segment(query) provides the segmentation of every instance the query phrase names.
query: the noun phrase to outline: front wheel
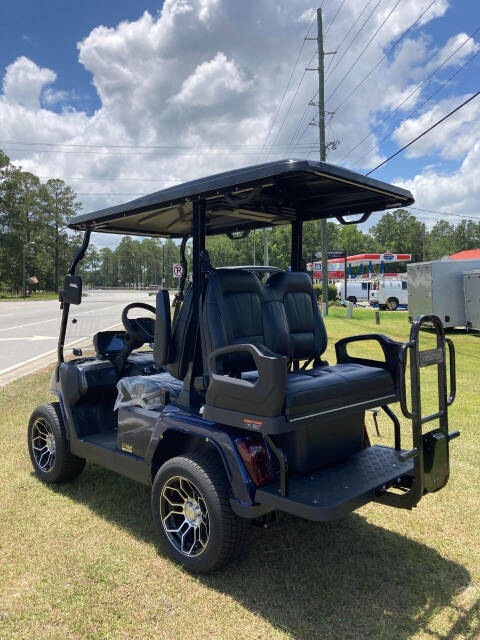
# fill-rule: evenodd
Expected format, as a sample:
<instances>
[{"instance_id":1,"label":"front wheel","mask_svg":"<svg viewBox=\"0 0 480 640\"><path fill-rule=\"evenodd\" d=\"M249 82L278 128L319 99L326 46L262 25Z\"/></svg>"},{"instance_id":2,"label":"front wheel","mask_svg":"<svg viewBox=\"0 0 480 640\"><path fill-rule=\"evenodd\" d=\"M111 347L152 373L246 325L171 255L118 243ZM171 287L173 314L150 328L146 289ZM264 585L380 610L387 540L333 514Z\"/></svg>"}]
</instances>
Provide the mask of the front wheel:
<instances>
[{"instance_id":1,"label":"front wheel","mask_svg":"<svg viewBox=\"0 0 480 640\"><path fill-rule=\"evenodd\" d=\"M36 475L45 482L54 483L70 480L79 475L85 466L85 460L71 453L65 427L58 402L40 406L32 412L28 427L28 447L31 460Z\"/></svg>"},{"instance_id":2,"label":"front wheel","mask_svg":"<svg viewBox=\"0 0 480 640\"><path fill-rule=\"evenodd\" d=\"M388 299L387 304L389 310L391 311L395 311L398 307L399 303L397 299L393 297L392 297Z\"/></svg>"},{"instance_id":3,"label":"front wheel","mask_svg":"<svg viewBox=\"0 0 480 640\"><path fill-rule=\"evenodd\" d=\"M181 564L190 572L207 573L224 566L240 553L246 533L246 521L235 515L230 507L228 485L223 466L214 453L174 457L164 463L157 473L152 487L152 513L163 549L174 561Z\"/></svg>"}]
</instances>

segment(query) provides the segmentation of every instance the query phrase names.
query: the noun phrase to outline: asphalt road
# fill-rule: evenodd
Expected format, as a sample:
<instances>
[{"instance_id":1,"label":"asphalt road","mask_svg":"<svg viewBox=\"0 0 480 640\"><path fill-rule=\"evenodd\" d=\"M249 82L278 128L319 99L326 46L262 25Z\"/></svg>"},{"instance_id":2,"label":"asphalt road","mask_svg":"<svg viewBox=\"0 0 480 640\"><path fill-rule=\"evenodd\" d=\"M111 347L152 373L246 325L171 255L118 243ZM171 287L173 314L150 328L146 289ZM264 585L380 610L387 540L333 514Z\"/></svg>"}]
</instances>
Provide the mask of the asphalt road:
<instances>
[{"instance_id":1,"label":"asphalt road","mask_svg":"<svg viewBox=\"0 0 480 640\"><path fill-rule=\"evenodd\" d=\"M50 301L28 301L0 302L0 376L56 351L61 314L58 300ZM80 306L71 307L66 339L66 346L82 341L99 331L118 325L121 321L121 313L124 307L131 302L145 302L155 305L155 296L149 296L147 291L128 290L124 291L98 290L88 292ZM148 312L141 312L130 315L148 315Z\"/></svg>"}]
</instances>

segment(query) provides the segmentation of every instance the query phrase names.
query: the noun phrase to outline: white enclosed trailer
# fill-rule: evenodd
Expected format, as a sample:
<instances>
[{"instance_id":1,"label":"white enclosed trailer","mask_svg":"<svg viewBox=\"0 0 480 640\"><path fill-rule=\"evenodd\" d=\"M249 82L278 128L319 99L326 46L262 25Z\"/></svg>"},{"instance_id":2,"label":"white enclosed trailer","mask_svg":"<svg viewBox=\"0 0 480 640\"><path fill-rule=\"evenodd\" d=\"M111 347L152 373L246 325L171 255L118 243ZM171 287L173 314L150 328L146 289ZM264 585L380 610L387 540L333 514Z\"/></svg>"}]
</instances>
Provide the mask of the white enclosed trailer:
<instances>
[{"instance_id":1,"label":"white enclosed trailer","mask_svg":"<svg viewBox=\"0 0 480 640\"><path fill-rule=\"evenodd\" d=\"M476 270L480 270L480 260L451 260L447 259L420 263L409 264L407 268L408 278L408 300L409 316L411 320L419 315L432 314L438 316L446 328L466 326L464 283L464 274Z\"/></svg>"},{"instance_id":2,"label":"white enclosed trailer","mask_svg":"<svg viewBox=\"0 0 480 640\"><path fill-rule=\"evenodd\" d=\"M464 274L465 313L466 317L466 327L480 330L480 270L469 272Z\"/></svg>"}]
</instances>

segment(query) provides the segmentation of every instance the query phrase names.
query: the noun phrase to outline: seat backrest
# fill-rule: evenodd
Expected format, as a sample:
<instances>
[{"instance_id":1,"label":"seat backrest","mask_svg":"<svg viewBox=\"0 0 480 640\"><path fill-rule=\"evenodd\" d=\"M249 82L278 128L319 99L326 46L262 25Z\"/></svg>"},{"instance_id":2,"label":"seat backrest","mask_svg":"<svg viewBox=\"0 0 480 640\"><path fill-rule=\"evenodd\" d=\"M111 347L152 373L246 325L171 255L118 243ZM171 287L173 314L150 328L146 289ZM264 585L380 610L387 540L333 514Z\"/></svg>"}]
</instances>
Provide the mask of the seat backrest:
<instances>
[{"instance_id":1,"label":"seat backrest","mask_svg":"<svg viewBox=\"0 0 480 640\"><path fill-rule=\"evenodd\" d=\"M278 333L272 321L271 301L266 297L266 290L256 275L248 270L236 269L216 270L208 279L203 307L203 327L202 336L203 352L205 358L213 351L223 346L246 343L263 345L278 353L287 349L286 333ZM241 372L253 369L253 361L250 355L240 352L223 359L223 367L225 371Z\"/></svg>"},{"instance_id":2,"label":"seat backrest","mask_svg":"<svg viewBox=\"0 0 480 640\"><path fill-rule=\"evenodd\" d=\"M269 278L266 284L266 297L280 305L275 313L277 326L283 324L279 317L284 311L288 334L288 353L286 353L292 361L306 360L319 357L325 351L327 344L327 337L324 323L319 311L311 280L307 274L302 272L286 272L282 271L274 274Z\"/></svg>"},{"instance_id":3,"label":"seat backrest","mask_svg":"<svg viewBox=\"0 0 480 640\"><path fill-rule=\"evenodd\" d=\"M291 361L307 360L320 357L327 345L327 336L310 279L306 273L294 272L278 272L271 276L264 286L252 272L240 269L216 270L208 279L203 307L202 344L205 366L208 355L216 349L229 345L248 343L267 346L274 353L287 356ZM224 372L240 373L255 368L251 356L240 351L225 358L222 363Z\"/></svg>"},{"instance_id":4,"label":"seat backrest","mask_svg":"<svg viewBox=\"0 0 480 640\"><path fill-rule=\"evenodd\" d=\"M190 285L186 292L180 311L171 328L171 338L168 351L168 363L166 366L167 371L174 377L180 380L184 379L190 362L192 361L195 341L195 334L192 323L193 301L193 289Z\"/></svg>"}]
</instances>

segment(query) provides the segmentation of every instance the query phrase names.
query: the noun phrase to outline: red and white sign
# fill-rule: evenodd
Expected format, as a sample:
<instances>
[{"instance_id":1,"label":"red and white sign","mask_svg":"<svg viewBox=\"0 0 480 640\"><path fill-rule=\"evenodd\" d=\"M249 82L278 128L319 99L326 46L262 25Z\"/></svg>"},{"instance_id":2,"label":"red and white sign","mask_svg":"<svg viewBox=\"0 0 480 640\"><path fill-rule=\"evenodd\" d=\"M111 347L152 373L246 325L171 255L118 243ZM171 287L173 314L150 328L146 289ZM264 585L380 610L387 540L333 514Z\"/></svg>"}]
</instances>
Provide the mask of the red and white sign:
<instances>
[{"instance_id":1,"label":"red and white sign","mask_svg":"<svg viewBox=\"0 0 480 640\"><path fill-rule=\"evenodd\" d=\"M173 276L179 278L181 278L183 274L183 269L181 264L174 264L173 267Z\"/></svg>"},{"instance_id":2,"label":"red and white sign","mask_svg":"<svg viewBox=\"0 0 480 640\"><path fill-rule=\"evenodd\" d=\"M389 251L382 254L360 254L347 257L347 264L353 267L362 265L367 267L371 264L380 264L384 262L408 262L412 258L411 254L395 254ZM328 261L328 275L329 279L344 278L344 259L333 258ZM313 263L314 271L313 278L321 278L321 261ZM307 270L311 271L312 265L310 262L307 266Z\"/></svg>"}]
</instances>

